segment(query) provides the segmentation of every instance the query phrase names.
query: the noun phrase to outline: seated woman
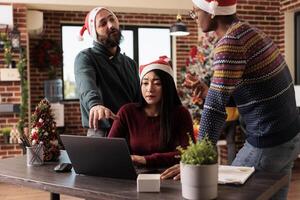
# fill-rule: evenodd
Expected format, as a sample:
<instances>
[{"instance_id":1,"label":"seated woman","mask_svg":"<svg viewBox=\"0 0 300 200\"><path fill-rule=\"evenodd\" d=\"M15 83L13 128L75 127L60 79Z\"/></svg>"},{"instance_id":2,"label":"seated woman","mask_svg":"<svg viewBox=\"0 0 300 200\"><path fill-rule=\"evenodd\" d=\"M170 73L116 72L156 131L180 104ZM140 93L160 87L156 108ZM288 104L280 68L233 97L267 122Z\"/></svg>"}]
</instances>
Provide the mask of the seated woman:
<instances>
[{"instance_id":1,"label":"seated woman","mask_svg":"<svg viewBox=\"0 0 300 200\"><path fill-rule=\"evenodd\" d=\"M189 134L193 141L194 141L192 120L189 111L183 107L181 102L178 96L173 78L173 72L167 57L160 57L160 59L140 67L140 77L142 97L140 102L127 104L120 108L118 113L118 117L113 124L108 137L121 137L126 138L131 152L132 161L137 165L148 167L167 167L179 162L177 146L187 146L189 141Z\"/></svg>"}]
</instances>

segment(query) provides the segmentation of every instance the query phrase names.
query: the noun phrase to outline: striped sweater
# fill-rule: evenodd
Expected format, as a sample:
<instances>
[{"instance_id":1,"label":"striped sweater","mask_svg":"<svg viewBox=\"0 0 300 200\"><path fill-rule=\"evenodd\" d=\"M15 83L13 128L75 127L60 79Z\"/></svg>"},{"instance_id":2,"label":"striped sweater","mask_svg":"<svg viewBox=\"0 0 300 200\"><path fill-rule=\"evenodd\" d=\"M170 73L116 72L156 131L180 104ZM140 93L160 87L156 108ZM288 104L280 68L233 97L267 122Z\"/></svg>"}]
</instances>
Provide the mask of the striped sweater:
<instances>
[{"instance_id":1,"label":"striped sweater","mask_svg":"<svg viewBox=\"0 0 300 200\"><path fill-rule=\"evenodd\" d=\"M260 31L252 27L247 23L239 21L233 24L222 38L218 42L214 50L214 57L213 64L214 72L211 84L206 99L199 132L199 137L203 138L206 133L212 141L216 143L226 118L225 106L228 101L230 96L232 96L246 125L246 129L247 141L254 146L259 147L270 147L284 143L294 137L300 131L300 123L295 101L293 82L288 68L279 50L270 38Z\"/></svg>"}]
</instances>

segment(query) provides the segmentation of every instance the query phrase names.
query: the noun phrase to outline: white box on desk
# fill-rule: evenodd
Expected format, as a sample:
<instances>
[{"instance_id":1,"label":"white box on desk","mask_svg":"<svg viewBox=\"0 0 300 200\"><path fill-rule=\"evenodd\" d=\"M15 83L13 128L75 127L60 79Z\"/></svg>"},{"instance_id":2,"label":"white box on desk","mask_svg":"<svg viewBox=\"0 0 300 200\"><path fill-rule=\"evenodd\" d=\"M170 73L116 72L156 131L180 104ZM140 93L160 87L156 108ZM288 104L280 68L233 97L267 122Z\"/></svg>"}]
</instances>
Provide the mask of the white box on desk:
<instances>
[{"instance_id":1,"label":"white box on desk","mask_svg":"<svg viewBox=\"0 0 300 200\"><path fill-rule=\"evenodd\" d=\"M140 192L160 192L160 174L139 174L137 178L137 191Z\"/></svg>"}]
</instances>

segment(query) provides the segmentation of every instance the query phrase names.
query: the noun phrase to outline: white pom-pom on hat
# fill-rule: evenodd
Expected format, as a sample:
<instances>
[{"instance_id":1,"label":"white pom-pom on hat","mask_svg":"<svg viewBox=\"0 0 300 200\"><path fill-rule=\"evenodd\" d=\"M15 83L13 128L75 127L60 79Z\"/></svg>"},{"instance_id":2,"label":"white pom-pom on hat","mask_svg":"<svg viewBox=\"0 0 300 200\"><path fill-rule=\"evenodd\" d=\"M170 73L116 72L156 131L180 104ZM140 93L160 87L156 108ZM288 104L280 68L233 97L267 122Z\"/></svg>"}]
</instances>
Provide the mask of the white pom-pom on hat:
<instances>
[{"instance_id":1,"label":"white pom-pom on hat","mask_svg":"<svg viewBox=\"0 0 300 200\"><path fill-rule=\"evenodd\" d=\"M214 16L216 15L216 10L218 6L218 2L216 1L211 1L209 4L209 8L213 17Z\"/></svg>"}]
</instances>

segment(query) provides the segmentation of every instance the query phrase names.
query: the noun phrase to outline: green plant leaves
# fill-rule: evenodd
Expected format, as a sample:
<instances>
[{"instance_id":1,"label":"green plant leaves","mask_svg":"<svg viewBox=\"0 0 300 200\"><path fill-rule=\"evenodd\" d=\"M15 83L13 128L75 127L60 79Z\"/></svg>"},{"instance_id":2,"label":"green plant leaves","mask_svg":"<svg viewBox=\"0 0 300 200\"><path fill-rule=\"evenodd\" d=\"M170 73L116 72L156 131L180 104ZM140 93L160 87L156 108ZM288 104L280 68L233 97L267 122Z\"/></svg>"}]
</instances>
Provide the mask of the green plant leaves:
<instances>
[{"instance_id":1,"label":"green plant leaves","mask_svg":"<svg viewBox=\"0 0 300 200\"><path fill-rule=\"evenodd\" d=\"M189 140L189 145L185 150L181 147L176 148L180 151L181 155L181 162L185 164L198 165L204 165L213 164L217 163L218 159L218 155L217 153L216 146L214 146L208 138L207 136L202 139L202 140L195 143L192 142L191 137Z\"/></svg>"}]
</instances>

